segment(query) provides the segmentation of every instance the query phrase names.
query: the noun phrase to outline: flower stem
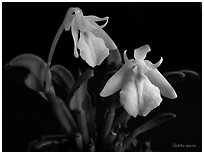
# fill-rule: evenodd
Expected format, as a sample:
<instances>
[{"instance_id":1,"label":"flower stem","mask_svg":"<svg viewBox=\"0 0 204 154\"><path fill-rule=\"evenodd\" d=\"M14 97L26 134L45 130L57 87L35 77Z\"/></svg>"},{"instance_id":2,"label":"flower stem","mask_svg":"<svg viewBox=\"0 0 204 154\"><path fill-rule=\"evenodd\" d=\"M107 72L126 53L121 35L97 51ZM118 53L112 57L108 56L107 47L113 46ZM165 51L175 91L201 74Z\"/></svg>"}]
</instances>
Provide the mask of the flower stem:
<instances>
[{"instance_id":1,"label":"flower stem","mask_svg":"<svg viewBox=\"0 0 204 154\"><path fill-rule=\"evenodd\" d=\"M86 116L84 111L82 110L80 111L76 111L76 115L79 127L79 129L82 135L85 146L87 146L89 143L89 134L87 124Z\"/></svg>"},{"instance_id":2,"label":"flower stem","mask_svg":"<svg viewBox=\"0 0 204 154\"><path fill-rule=\"evenodd\" d=\"M77 131L78 130L77 125L73 117L70 112L67 108L64 102L61 102L60 104L66 117L70 122L74 130Z\"/></svg>"},{"instance_id":3,"label":"flower stem","mask_svg":"<svg viewBox=\"0 0 204 154\"><path fill-rule=\"evenodd\" d=\"M117 128L119 124L120 126L123 125L125 123L129 122L127 121L132 117L125 111L124 110L121 114L116 120L113 125L113 129Z\"/></svg>"},{"instance_id":4,"label":"flower stem","mask_svg":"<svg viewBox=\"0 0 204 154\"><path fill-rule=\"evenodd\" d=\"M77 128L76 121L75 123L74 119L69 111L66 107L63 101L55 96L54 90L52 87L46 94L47 97L50 102L52 102L53 108L59 120L65 129L67 130L68 134L70 134L71 128L68 127L71 127L71 125L74 130L78 129Z\"/></svg>"},{"instance_id":5,"label":"flower stem","mask_svg":"<svg viewBox=\"0 0 204 154\"><path fill-rule=\"evenodd\" d=\"M58 41L64 29L64 20L63 22L59 28L53 40L49 54L47 62L48 66L52 65L51 64L52 59L54 52L55 49Z\"/></svg>"},{"instance_id":6,"label":"flower stem","mask_svg":"<svg viewBox=\"0 0 204 154\"><path fill-rule=\"evenodd\" d=\"M107 150L111 148L112 144L116 138L117 137L117 133L115 133L111 132L107 137L105 141L102 146L103 151L104 150L108 149Z\"/></svg>"},{"instance_id":7,"label":"flower stem","mask_svg":"<svg viewBox=\"0 0 204 154\"><path fill-rule=\"evenodd\" d=\"M57 117L61 124L64 128L68 134L69 135L71 135L72 130L71 126L64 113L62 108L61 107L60 102L59 104L59 99L58 99L51 94L53 93L49 93L47 96L50 102L51 100L53 107L53 109L54 111L57 116Z\"/></svg>"},{"instance_id":8,"label":"flower stem","mask_svg":"<svg viewBox=\"0 0 204 154\"><path fill-rule=\"evenodd\" d=\"M89 147L88 148L90 152L95 152L95 144L92 138L91 137Z\"/></svg>"},{"instance_id":9,"label":"flower stem","mask_svg":"<svg viewBox=\"0 0 204 154\"><path fill-rule=\"evenodd\" d=\"M74 134L77 148L77 151L83 151L83 141L82 137L80 133L76 133Z\"/></svg>"},{"instance_id":10,"label":"flower stem","mask_svg":"<svg viewBox=\"0 0 204 154\"><path fill-rule=\"evenodd\" d=\"M99 141L101 145L106 139L110 133L112 125L114 120L115 114L115 106L113 105L109 108L111 109L107 109L106 112L107 113L105 119L103 127L101 131L101 133L99 137Z\"/></svg>"}]
</instances>

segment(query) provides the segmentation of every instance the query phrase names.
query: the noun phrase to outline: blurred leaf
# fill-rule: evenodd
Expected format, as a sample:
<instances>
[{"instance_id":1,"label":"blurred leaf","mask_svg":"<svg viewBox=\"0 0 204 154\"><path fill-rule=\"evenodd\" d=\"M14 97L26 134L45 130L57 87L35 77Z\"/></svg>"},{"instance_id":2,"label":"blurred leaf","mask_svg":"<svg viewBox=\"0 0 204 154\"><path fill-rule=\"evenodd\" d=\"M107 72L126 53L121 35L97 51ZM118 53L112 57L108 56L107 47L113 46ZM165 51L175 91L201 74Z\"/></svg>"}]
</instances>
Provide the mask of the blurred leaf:
<instances>
[{"instance_id":1,"label":"blurred leaf","mask_svg":"<svg viewBox=\"0 0 204 154\"><path fill-rule=\"evenodd\" d=\"M18 56L13 59L8 63L5 66L6 69L16 67L22 67L27 68L30 72L30 73L25 80L25 83L27 87L35 91L43 91L44 84L43 82L45 73L46 63L39 57L33 54L23 54Z\"/></svg>"},{"instance_id":2,"label":"blurred leaf","mask_svg":"<svg viewBox=\"0 0 204 154\"><path fill-rule=\"evenodd\" d=\"M53 82L54 82L60 87L67 88L69 90L71 89L75 81L73 76L71 72L63 66L61 65L55 65L51 67L52 78Z\"/></svg>"},{"instance_id":3,"label":"blurred leaf","mask_svg":"<svg viewBox=\"0 0 204 154\"><path fill-rule=\"evenodd\" d=\"M91 137L93 137L95 133L95 118L96 114L95 116L96 109L92 104L90 96L88 92L87 90L86 95L82 104L82 106L84 110L85 114L87 118L87 122L89 131L91 133L89 133Z\"/></svg>"},{"instance_id":4,"label":"blurred leaf","mask_svg":"<svg viewBox=\"0 0 204 154\"><path fill-rule=\"evenodd\" d=\"M120 127L128 124L126 123L130 120L131 116L132 115L130 115L125 111L127 110L123 110L123 111L120 115L115 121L112 128L114 133L116 129L118 132L117 128L119 127L120 129Z\"/></svg>"},{"instance_id":5,"label":"blurred leaf","mask_svg":"<svg viewBox=\"0 0 204 154\"><path fill-rule=\"evenodd\" d=\"M83 82L85 83L82 83L80 87L76 90L72 98L71 99L70 103L69 104L70 109L72 110L76 110L80 112L83 110L82 107L82 105L84 101L87 91L87 81L87 80Z\"/></svg>"},{"instance_id":6,"label":"blurred leaf","mask_svg":"<svg viewBox=\"0 0 204 154\"><path fill-rule=\"evenodd\" d=\"M71 98L77 89L86 81L94 76L94 71L91 69L89 69L85 71L79 78L72 87L70 91L70 98Z\"/></svg>"},{"instance_id":7,"label":"blurred leaf","mask_svg":"<svg viewBox=\"0 0 204 154\"><path fill-rule=\"evenodd\" d=\"M177 70L179 71L175 71L164 73L164 75L167 79L169 82L173 83L187 80L188 79L196 79L200 78L200 76L197 72L190 70Z\"/></svg>"},{"instance_id":8,"label":"blurred leaf","mask_svg":"<svg viewBox=\"0 0 204 154\"><path fill-rule=\"evenodd\" d=\"M91 70L87 70L81 75L80 76L78 80L73 86L71 90L70 95L71 99L69 103L69 107L70 109L75 111L76 117L77 119L80 132L82 135L85 146L87 146L89 143L89 133L88 129L87 116L82 106L85 100L85 99L87 92L87 88L88 78L89 80L92 76L93 78L93 70L89 69ZM72 95L73 92L73 97L71 97ZM79 85L79 89L78 87Z\"/></svg>"},{"instance_id":9,"label":"blurred leaf","mask_svg":"<svg viewBox=\"0 0 204 154\"><path fill-rule=\"evenodd\" d=\"M121 66L122 64L121 54L120 53L118 49L114 49L116 50L111 50L109 51L108 62L107 60L108 65L112 64L113 62L116 68L117 68Z\"/></svg>"},{"instance_id":10,"label":"blurred leaf","mask_svg":"<svg viewBox=\"0 0 204 154\"><path fill-rule=\"evenodd\" d=\"M69 145L69 141L66 135L50 135L48 136L44 136L39 139L37 139L31 142L28 147L28 152L44 152L42 151L47 152L52 152L56 151L57 152L61 151L65 151L65 150L63 146L65 145L66 147L66 152L68 148L71 148L66 146Z\"/></svg>"},{"instance_id":11,"label":"blurred leaf","mask_svg":"<svg viewBox=\"0 0 204 154\"><path fill-rule=\"evenodd\" d=\"M149 121L135 129L135 131L129 135L129 136L125 138L124 143L124 147L122 148L126 149L126 147L128 147L131 142L132 144L132 142L138 135L146 132L154 128L171 119L176 117L176 115L172 113L163 113L155 117Z\"/></svg>"}]
</instances>

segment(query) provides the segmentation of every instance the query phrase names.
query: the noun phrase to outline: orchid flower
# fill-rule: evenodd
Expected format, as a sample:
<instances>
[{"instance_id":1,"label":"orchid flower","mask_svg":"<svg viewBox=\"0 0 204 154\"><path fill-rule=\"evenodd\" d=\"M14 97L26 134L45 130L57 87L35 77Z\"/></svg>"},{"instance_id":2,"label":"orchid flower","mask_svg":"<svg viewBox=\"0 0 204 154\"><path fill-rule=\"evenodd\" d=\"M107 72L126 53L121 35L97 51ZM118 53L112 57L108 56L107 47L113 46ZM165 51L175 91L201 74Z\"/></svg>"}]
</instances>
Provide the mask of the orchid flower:
<instances>
[{"instance_id":1,"label":"orchid flower","mask_svg":"<svg viewBox=\"0 0 204 154\"><path fill-rule=\"evenodd\" d=\"M161 95L168 98L173 99L177 97L176 93L173 88L160 72L157 69L161 64L163 60L161 56L160 61L153 65L149 60L145 60L146 54L150 51L150 47L147 45L146 45L134 50L134 59L129 60L126 54L126 50L124 53L124 58L125 64L121 67L119 71L114 74L108 81L99 96L105 97L109 96L116 92L120 90L120 102L129 114L135 117L138 115L142 116L146 116L150 111L159 106L162 101Z\"/></svg>"},{"instance_id":2,"label":"orchid flower","mask_svg":"<svg viewBox=\"0 0 204 154\"><path fill-rule=\"evenodd\" d=\"M80 53L81 58L87 62L90 66L95 67L96 65L100 65L103 61L109 54L109 50L113 50L117 49L116 45L108 35L102 28L103 28L107 25L109 17L100 18L96 16L91 15L89 16L84 16L82 11L78 8L70 8L68 11L66 20L65 21L65 30L69 30L71 26L71 32L73 37L74 43L74 55L77 59L78 58ZM95 22L99 21L103 21L105 20L107 22L103 25L100 26ZM79 49L79 54L77 49Z\"/></svg>"}]
</instances>

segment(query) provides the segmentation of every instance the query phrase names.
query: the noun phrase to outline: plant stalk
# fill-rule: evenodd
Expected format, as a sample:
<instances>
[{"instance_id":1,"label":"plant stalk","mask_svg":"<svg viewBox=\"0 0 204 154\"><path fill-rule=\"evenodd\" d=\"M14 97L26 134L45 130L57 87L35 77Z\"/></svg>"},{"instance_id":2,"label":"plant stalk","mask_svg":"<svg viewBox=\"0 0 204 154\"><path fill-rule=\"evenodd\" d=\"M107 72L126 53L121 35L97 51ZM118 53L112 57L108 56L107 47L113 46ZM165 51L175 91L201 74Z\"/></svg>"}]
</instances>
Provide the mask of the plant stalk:
<instances>
[{"instance_id":1,"label":"plant stalk","mask_svg":"<svg viewBox=\"0 0 204 154\"><path fill-rule=\"evenodd\" d=\"M79 129L81 133L83 138L84 144L86 147L89 143L89 134L87 124L86 116L84 111L82 110L80 111L76 111L76 115L78 123Z\"/></svg>"}]
</instances>

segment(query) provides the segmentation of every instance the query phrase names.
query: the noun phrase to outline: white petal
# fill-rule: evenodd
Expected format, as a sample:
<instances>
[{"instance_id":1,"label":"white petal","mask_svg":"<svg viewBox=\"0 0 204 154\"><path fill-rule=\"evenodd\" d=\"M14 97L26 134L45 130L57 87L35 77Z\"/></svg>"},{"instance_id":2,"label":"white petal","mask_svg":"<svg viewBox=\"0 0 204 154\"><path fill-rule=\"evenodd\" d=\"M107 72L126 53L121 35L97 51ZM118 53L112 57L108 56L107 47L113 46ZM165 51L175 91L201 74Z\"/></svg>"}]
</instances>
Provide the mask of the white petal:
<instances>
[{"instance_id":1,"label":"white petal","mask_svg":"<svg viewBox=\"0 0 204 154\"><path fill-rule=\"evenodd\" d=\"M152 70L155 69L160 66L163 61L163 60L162 56L161 59L158 61L160 62L158 62L154 64L153 64L148 60L144 60L147 68L148 70Z\"/></svg>"},{"instance_id":2,"label":"white petal","mask_svg":"<svg viewBox=\"0 0 204 154\"><path fill-rule=\"evenodd\" d=\"M136 84L138 92L138 96L139 100L138 106L139 108L138 115L145 116L152 110L158 106L159 106L162 101L162 99L160 95L160 91L158 87L154 86L148 79L144 74L140 79L136 79Z\"/></svg>"},{"instance_id":3,"label":"white petal","mask_svg":"<svg viewBox=\"0 0 204 154\"><path fill-rule=\"evenodd\" d=\"M102 39L95 36L90 32L85 32L87 33L80 33L80 38L78 43L78 47L80 50L80 55L90 66L95 67L96 65L100 65L105 58L109 55L109 51L108 48L106 48L104 41Z\"/></svg>"},{"instance_id":4,"label":"white petal","mask_svg":"<svg viewBox=\"0 0 204 154\"><path fill-rule=\"evenodd\" d=\"M138 114L138 94L136 86L134 80L131 80L127 83L126 83L120 92L120 102L128 113L129 114L132 116L136 117Z\"/></svg>"},{"instance_id":5,"label":"white petal","mask_svg":"<svg viewBox=\"0 0 204 154\"><path fill-rule=\"evenodd\" d=\"M145 73L148 78L152 84L153 84L160 89L161 93L163 96L168 98L173 99L177 97L177 95L175 91L168 81L165 78L157 69L153 69L155 70L149 71Z\"/></svg>"},{"instance_id":6,"label":"white petal","mask_svg":"<svg viewBox=\"0 0 204 154\"><path fill-rule=\"evenodd\" d=\"M72 23L73 17L74 19L74 13L73 15L74 11L74 8L69 8L66 14L64 21L64 27L66 31L69 31Z\"/></svg>"},{"instance_id":7,"label":"white petal","mask_svg":"<svg viewBox=\"0 0 204 154\"><path fill-rule=\"evenodd\" d=\"M78 57L77 47L78 35L78 30L75 24L75 17L72 22L72 24L71 31L74 42L74 55L77 59Z\"/></svg>"},{"instance_id":8,"label":"white petal","mask_svg":"<svg viewBox=\"0 0 204 154\"><path fill-rule=\"evenodd\" d=\"M96 23L94 24L88 20L89 19L85 17L87 16L84 16L82 11L78 10L76 12L75 10L75 15L76 25L78 29L82 32L92 31L90 30L95 29L97 29L101 27L96 24Z\"/></svg>"},{"instance_id":9,"label":"white petal","mask_svg":"<svg viewBox=\"0 0 204 154\"><path fill-rule=\"evenodd\" d=\"M130 70L128 70L128 68L124 65L119 69L120 70L116 72L108 81L104 87L100 94L100 96L105 97L109 96L116 92L120 90L125 83L126 79L125 78L130 75L128 75Z\"/></svg>"},{"instance_id":10,"label":"white petal","mask_svg":"<svg viewBox=\"0 0 204 154\"><path fill-rule=\"evenodd\" d=\"M100 27L96 29L91 29L91 32L96 36L103 39L107 48L110 50L116 50L117 48L117 46L116 45L106 32L101 28Z\"/></svg>"},{"instance_id":11,"label":"white petal","mask_svg":"<svg viewBox=\"0 0 204 154\"><path fill-rule=\"evenodd\" d=\"M144 60L146 56L147 53L150 52L151 49L150 49L149 45L145 45L141 47L134 50L134 57L135 59Z\"/></svg>"},{"instance_id":12,"label":"white petal","mask_svg":"<svg viewBox=\"0 0 204 154\"><path fill-rule=\"evenodd\" d=\"M134 61L133 59L129 60L126 53L127 51L126 49L123 54L123 59L124 57L125 65L129 68L133 68L131 67L135 66Z\"/></svg>"},{"instance_id":13,"label":"white petal","mask_svg":"<svg viewBox=\"0 0 204 154\"><path fill-rule=\"evenodd\" d=\"M100 26L94 22L102 21L106 20L105 24L104 24L99 27L103 28L107 25L109 17L106 17L102 18L92 15L88 15L90 16L85 16L83 17L91 23L97 26Z\"/></svg>"}]
</instances>

